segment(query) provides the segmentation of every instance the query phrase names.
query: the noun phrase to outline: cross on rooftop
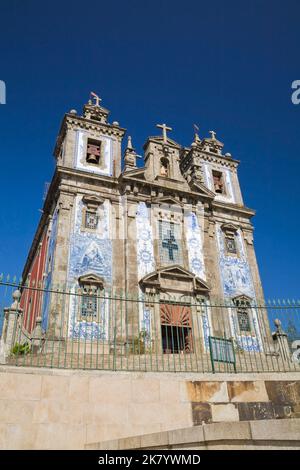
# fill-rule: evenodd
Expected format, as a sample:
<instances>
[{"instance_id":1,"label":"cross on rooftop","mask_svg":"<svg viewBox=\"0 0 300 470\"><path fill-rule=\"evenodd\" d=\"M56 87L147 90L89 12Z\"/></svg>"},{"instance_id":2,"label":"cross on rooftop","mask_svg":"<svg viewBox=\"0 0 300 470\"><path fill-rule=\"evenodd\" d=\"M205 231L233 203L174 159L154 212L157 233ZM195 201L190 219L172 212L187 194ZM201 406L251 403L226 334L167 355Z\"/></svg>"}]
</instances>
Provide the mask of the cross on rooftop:
<instances>
[{"instance_id":1,"label":"cross on rooftop","mask_svg":"<svg viewBox=\"0 0 300 470\"><path fill-rule=\"evenodd\" d=\"M96 93L92 92L90 94L93 98L95 101L95 106L98 106L99 108L100 104L100 103L102 100Z\"/></svg>"},{"instance_id":2,"label":"cross on rooftop","mask_svg":"<svg viewBox=\"0 0 300 470\"><path fill-rule=\"evenodd\" d=\"M167 143L167 131L172 131L172 128L167 126L166 124L157 124L156 126L157 128L161 128L162 130L163 138L163 142L166 143Z\"/></svg>"},{"instance_id":3,"label":"cross on rooftop","mask_svg":"<svg viewBox=\"0 0 300 470\"><path fill-rule=\"evenodd\" d=\"M216 132L212 131L209 131L210 135L211 133L211 138L214 140L216 140Z\"/></svg>"}]
</instances>

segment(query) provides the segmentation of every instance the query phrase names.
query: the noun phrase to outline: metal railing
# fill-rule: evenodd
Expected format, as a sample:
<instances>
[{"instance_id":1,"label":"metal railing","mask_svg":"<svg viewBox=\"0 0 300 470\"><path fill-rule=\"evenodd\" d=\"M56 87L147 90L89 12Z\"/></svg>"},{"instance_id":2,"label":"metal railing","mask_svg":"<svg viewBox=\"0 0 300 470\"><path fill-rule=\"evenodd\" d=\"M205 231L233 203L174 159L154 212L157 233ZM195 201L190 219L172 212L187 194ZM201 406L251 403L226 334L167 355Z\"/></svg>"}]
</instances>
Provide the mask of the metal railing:
<instances>
[{"instance_id":1,"label":"metal railing","mask_svg":"<svg viewBox=\"0 0 300 470\"><path fill-rule=\"evenodd\" d=\"M197 372L279 372L299 370L300 344L300 301L278 301L255 303L244 299L241 303L235 303L231 300L214 300L203 297L180 297L153 293L134 295L118 292L99 290L81 291L77 288L63 289L57 286L46 289L32 285L23 285L15 279L0 277L0 302L1 312L10 305L13 292L18 288L22 295L16 296L14 304L6 310L2 342L6 349L5 364L23 366L126 371Z\"/></svg>"}]
</instances>

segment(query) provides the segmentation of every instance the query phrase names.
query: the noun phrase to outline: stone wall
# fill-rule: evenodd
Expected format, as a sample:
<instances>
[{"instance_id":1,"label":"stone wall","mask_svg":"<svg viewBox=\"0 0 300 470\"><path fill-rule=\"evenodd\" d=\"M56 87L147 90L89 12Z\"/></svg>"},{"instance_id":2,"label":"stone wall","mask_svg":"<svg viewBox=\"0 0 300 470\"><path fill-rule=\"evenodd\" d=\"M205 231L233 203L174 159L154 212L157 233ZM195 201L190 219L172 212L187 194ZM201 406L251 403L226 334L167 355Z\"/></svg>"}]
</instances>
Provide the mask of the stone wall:
<instances>
[{"instance_id":1,"label":"stone wall","mask_svg":"<svg viewBox=\"0 0 300 470\"><path fill-rule=\"evenodd\" d=\"M237 422L233 423L229 422L223 422L168 431L126 438L91 444L86 446L86 450L139 450L143 449L152 450L162 449L167 450L171 449L174 450L300 450L300 420L296 419L283 419L281 420L268 420Z\"/></svg>"},{"instance_id":2,"label":"stone wall","mask_svg":"<svg viewBox=\"0 0 300 470\"><path fill-rule=\"evenodd\" d=\"M150 373L65 370L0 366L0 449L82 449L89 444L108 440L197 426L202 423L247 421L280 418L296 418L300 416L300 373L240 374Z\"/></svg>"}]
</instances>

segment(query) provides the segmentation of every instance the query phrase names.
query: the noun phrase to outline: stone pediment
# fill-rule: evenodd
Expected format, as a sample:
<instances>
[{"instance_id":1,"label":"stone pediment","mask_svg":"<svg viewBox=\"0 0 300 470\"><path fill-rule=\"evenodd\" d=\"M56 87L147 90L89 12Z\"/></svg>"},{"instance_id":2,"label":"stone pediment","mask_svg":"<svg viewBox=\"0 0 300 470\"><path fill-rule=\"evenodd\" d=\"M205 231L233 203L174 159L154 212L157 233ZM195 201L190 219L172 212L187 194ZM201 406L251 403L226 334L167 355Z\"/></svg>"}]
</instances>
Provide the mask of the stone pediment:
<instances>
[{"instance_id":1,"label":"stone pediment","mask_svg":"<svg viewBox=\"0 0 300 470\"><path fill-rule=\"evenodd\" d=\"M233 233L237 232L238 228L234 225L230 223L225 223L221 225L221 229L225 232L233 232Z\"/></svg>"},{"instance_id":2,"label":"stone pediment","mask_svg":"<svg viewBox=\"0 0 300 470\"><path fill-rule=\"evenodd\" d=\"M98 207L100 205L104 203L104 199L100 197L92 195L84 195L82 199L83 203L89 207L89 206L93 207L92 206Z\"/></svg>"},{"instance_id":3,"label":"stone pediment","mask_svg":"<svg viewBox=\"0 0 300 470\"><path fill-rule=\"evenodd\" d=\"M172 266L162 267L151 273L146 275L139 281L142 288L151 290L155 290L163 292L171 291L194 294L208 294L210 289L206 282L197 277L192 273L179 265L170 265Z\"/></svg>"},{"instance_id":4,"label":"stone pediment","mask_svg":"<svg viewBox=\"0 0 300 470\"><path fill-rule=\"evenodd\" d=\"M131 178L129 177L137 178L145 180L144 174L145 170L145 168L134 168L136 169L129 170L125 172L122 173L122 176L127 178L127 177Z\"/></svg>"},{"instance_id":5,"label":"stone pediment","mask_svg":"<svg viewBox=\"0 0 300 470\"><path fill-rule=\"evenodd\" d=\"M150 141L154 142L167 146L169 145L175 147L179 149L181 149L182 146L172 139L168 137L166 142L164 141L162 136L149 136L147 140L145 144L144 143L144 148L146 147L148 142Z\"/></svg>"},{"instance_id":6,"label":"stone pediment","mask_svg":"<svg viewBox=\"0 0 300 470\"><path fill-rule=\"evenodd\" d=\"M154 197L151 199L151 203L155 204L159 204L176 205L182 207L183 205L183 203L171 196L162 196L160 197Z\"/></svg>"},{"instance_id":7,"label":"stone pediment","mask_svg":"<svg viewBox=\"0 0 300 470\"><path fill-rule=\"evenodd\" d=\"M78 278L78 281L80 285L91 285L99 287L102 289L104 288L104 282L103 278L95 274L91 273L92 274L87 274L83 275Z\"/></svg>"},{"instance_id":8,"label":"stone pediment","mask_svg":"<svg viewBox=\"0 0 300 470\"><path fill-rule=\"evenodd\" d=\"M194 191L199 193L200 194L213 198L215 198L215 193L214 193L210 190L203 184L199 182L192 182L190 185L193 190Z\"/></svg>"},{"instance_id":9,"label":"stone pediment","mask_svg":"<svg viewBox=\"0 0 300 470\"><path fill-rule=\"evenodd\" d=\"M241 293L240 295L236 295L236 296L232 298L232 301L237 305L244 306L249 305L252 301L253 299L250 297L246 295Z\"/></svg>"}]
</instances>

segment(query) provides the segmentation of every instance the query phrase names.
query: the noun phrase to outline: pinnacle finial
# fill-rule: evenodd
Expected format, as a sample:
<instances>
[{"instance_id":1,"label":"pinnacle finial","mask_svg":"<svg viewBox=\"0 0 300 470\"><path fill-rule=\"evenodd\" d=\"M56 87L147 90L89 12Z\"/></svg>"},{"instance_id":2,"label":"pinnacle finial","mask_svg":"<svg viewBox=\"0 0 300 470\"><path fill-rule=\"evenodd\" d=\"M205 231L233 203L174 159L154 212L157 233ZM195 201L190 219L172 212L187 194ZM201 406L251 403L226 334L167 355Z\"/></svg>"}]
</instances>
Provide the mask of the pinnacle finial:
<instances>
[{"instance_id":1,"label":"pinnacle finial","mask_svg":"<svg viewBox=\"0 0 300 470\"><path fill-rule=\"evenodd\" d=\"M211 133L211 138L212 140L216 140L216 132L214 131L209 131L210 135Z\"/></svg>"},{"instance_id":2,"label":"pinnacle finial","mask_svg":"<svg viewBox=\"0 0 300 470\"><path fill-rule=\"evenodd\" d=\"M128 136L128 138L127 149L131 150L133 149L131 136Z\"/></svg>"},{"instance_id":3,"label":"pinnacle finial","mask_svg":"<svg viewBox=\"0 0 300 470\"><path fill-rule=\"evenodd\" d=\"M197 143L201 142L201 140L198 133L199 132L199 128L198 125L194 124L193 126L194 130L194 142Z\"/></svg>"}]
</instances>

